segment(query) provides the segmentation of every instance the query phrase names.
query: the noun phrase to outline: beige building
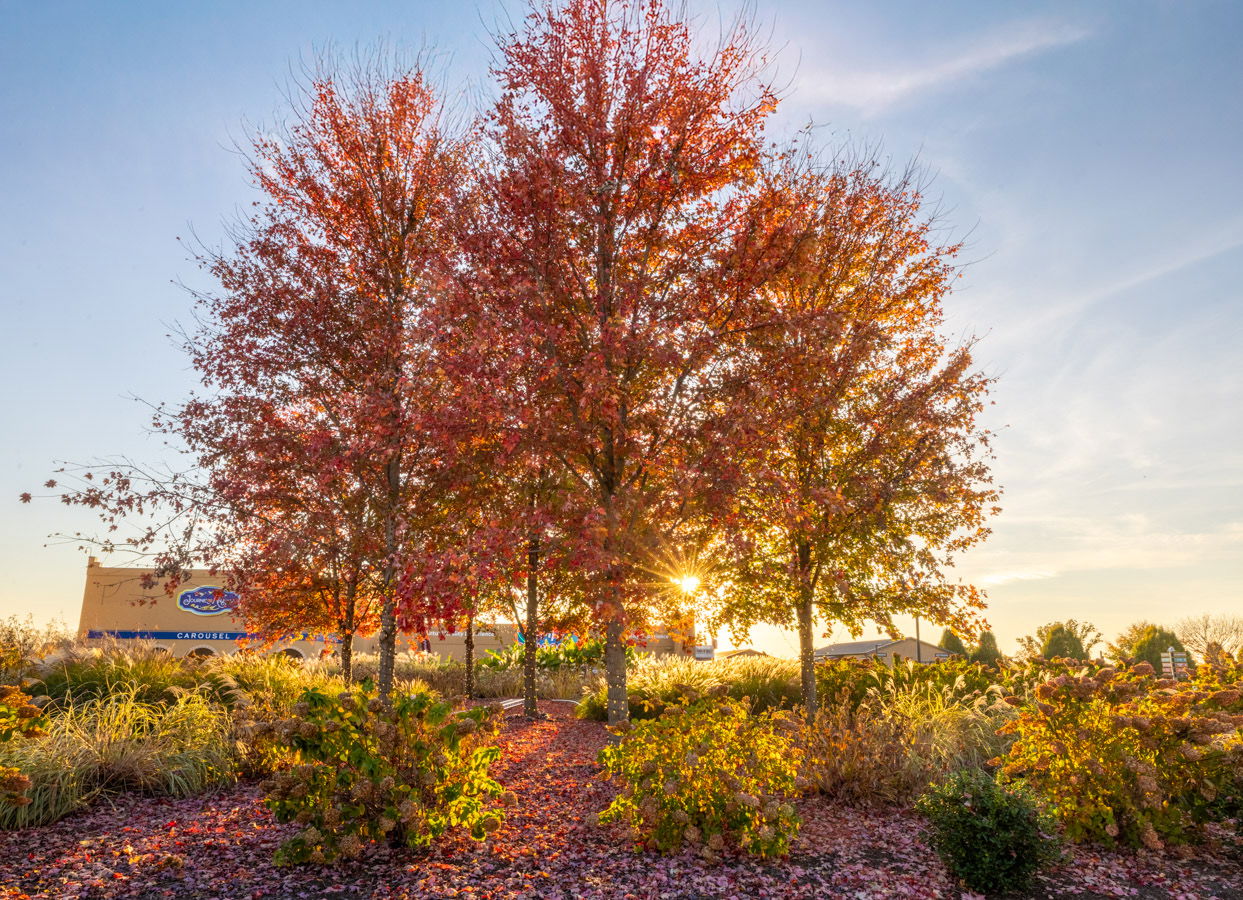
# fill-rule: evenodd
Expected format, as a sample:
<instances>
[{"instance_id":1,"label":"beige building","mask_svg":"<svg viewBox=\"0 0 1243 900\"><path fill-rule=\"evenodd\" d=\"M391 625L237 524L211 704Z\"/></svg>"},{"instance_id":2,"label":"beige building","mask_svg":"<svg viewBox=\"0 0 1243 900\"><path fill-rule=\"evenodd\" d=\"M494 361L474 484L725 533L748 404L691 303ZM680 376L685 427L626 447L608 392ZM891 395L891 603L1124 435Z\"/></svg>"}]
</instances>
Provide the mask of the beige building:
<instances>
[{"instance_id":1,"label":"beige building","mask_svg":"<svg viewBox=\"0 0 1243 900\"><path fill-rule=\"evenodd\" d=\"M847 658L873 658L891 665L902 660L912 660L923 663L928 663L951 658L958 655L932 644L910 637L895 640L886 638L869 641L858 641L834 644L814 650L816 661Z\"/></svg>"},{"instance_id":2,"label":"beige building","mask_svg":"<svg viewBox=\"0 0 1243 900\"><path fill-rule=\"evenodd\" d=\"M78 636L87 641L145 641L178 656L231 654L250 646L302 658L316 658L335 653L340 643L335 635L295 634L276 642L265 642L262 635L248 632L241 616L234 611L240 596L225 590L206 572L197 572L170 597L159 587L144 589L142 582L149 569L104 567L92 556L88 562ZM465 633L437 631L425 635L398 635L398 652L427 651L449 660L465 658ZM474 642L476 657L514 645L519 631L513 624L502 623L476 630ZM643 651L664 654L693 652L694 646L674 641L668 634L647 635ZM375 638L355 638L355 653L375 652Z\"/></svg>"}]
</instances>

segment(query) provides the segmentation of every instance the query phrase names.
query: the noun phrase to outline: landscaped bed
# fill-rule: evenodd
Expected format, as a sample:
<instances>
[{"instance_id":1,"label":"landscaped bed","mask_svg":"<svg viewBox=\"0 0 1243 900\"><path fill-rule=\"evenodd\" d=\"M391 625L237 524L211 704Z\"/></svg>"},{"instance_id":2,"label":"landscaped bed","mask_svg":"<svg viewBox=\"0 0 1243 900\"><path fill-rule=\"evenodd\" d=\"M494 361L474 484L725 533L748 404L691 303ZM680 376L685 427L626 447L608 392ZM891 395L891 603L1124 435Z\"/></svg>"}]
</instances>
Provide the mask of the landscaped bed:
<instances>
[{"instance_id":1,"label":"landscaped bed","mask_svg":"<svg viewBox=\"0 0 1243 900\"><path fill-rule=\"evenodd\" d=\"M518 798L501 829L479 844L459 834L424 852L379 850L360 860L325 866L272 866L272 853L297 827L277 824L263 805L258 787L247 784L183 800L156 799L127 794L45 827L0 834L0 897L243 897L296 898L329 895L376 897L652 897L955 897L962 896L924 840L921 822L908 811L863 812L814 797L797 802L803 825L787 859L769 863L734 856L710 865L691 852L667 857L633 850L623 828L592 824L593 816L607 805L614 788L598 779L597 755L609 737L602 724L574 719L569 704L544 701L540 707L550 718L532 723L515 712L507 717L500 736L503 753L493 772ZM1243 841L1229 829L1215 829L1209 842L1190 851L1110 851L1073 847L1066 863L1042 873L1032 897L1243 897Z\"/></svg>"}]
</instances>

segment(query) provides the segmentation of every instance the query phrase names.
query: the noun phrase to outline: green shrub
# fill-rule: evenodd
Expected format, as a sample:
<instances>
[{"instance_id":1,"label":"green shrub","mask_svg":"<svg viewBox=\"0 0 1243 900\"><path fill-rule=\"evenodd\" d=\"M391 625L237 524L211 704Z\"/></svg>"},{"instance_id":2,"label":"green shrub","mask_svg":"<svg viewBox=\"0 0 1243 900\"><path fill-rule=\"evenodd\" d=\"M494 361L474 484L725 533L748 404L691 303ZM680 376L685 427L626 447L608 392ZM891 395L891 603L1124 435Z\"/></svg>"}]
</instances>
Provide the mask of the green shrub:
<instances>
[{"instance_id":1,"label":"green shrub","mask_svg":"<svg viewBox=\"0 0 1243 900\"><path fill-rule=\"evenodd\" d=\"M1058 847L1051 821L1040 814L1034 801L1018 788L1001 784L992 776L980 770L966 770L954 774L924 794L917 803L917 808L931 824L931 842L949 871L971 890L989 894L998 894L1026 888L1040 867L1058 857Z\"/></svg>"},{"instance_id":2,"label":"green shrub","mask_svg":"<svg viewBox=\"0 0 1243 900\"><path fill-rule=\"evenodd\" d=\"M786 733L791 726L781 713L752 714L743 703L723 697L693 705L668 708L660 718L642 722L625 732L619 743L601 750L600 761L609 777L621 781L621 792L600 818L600 822L625 822L648 847L673 853L688 843L711 858L731 845L761 857L785 855L800 823L790 799L796 792L797 749Z\"/></svg>"},{"instance_id":3,"label":"green shrub","mask_svg":"<svg viewBox=\"0 0 1243 900\"><path fill-rule=\"evenodd\" d=\"M1228 799L1243 780L1243 683L1206 691L1196 684L1155 678L1150 664L1142 663L1121 674L1111 668L1083 669L1057 676L1036 689L1034 702L1021 705L1021 714L1003 729L1016 737L1001 769L1007 778L1020 779L1056 814L1069 840L1161 848L1167 842L1179 843L1200 838L1203 824L1223 816L1230 807Z\"/></svg>"},{"instance_id":4,"label":"green shrub","mask_svg":"<svg viewBox=\"0 0 1243 900\"><path fill-rule=\"evenodd\" d=\"M184 693L167 703L151 704L140 702L134 690L65 705L48 717L45 734L0 744L0 764L20 769L32 782L27 806L0 809L0 829L49 824L101 794L132 790L153 795L186 797L233 778L228 712L198 693Z\"/></svg>"},{"instance_id":5,"label":"green shrub","mask_svg":"<svg viewBox=\"0 0 1243 900\"><path fill-rule=\"evenodd\" d=\"M296 718L283 722L278 728L298 756L297 765L266 783L267 804L281 822L297 822L303 830L283 844L276 854L276 863L324 862L360 856L372 841L408 847L423 847L457 826L478 840L500 825L502 818L489 802L502 795L502 788L489 774L489 766L499 757L499 748L492 744L494 711L481 707L461 712L429 693L397 694L386 708L367 681L357 690L335 696L309 689L295 710Z\"/></svg>"}]
</instances>

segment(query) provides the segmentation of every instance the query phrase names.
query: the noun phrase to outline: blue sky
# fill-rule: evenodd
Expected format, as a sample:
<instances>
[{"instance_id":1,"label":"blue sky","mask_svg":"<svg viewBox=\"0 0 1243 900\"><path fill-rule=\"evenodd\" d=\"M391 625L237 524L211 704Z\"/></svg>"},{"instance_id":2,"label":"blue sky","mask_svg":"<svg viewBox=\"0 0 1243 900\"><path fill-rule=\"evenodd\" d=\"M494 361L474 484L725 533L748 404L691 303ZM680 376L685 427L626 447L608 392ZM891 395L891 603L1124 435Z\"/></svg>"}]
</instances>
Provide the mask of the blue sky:
<instances>
[{"instance_id":1,"label":"blue sky","mask_svg":"<svg viewBox=\"0 0 1243 900\"><path fill-rule=\"evenodd\" d=\"M1225 0L1101 3L757 2L758 18L772 28L777 70L789 89L774 129L785 133L812 119L827 138L879 141L899 164L916 155L934 176L947 227L968 238L970 266L950 304L951 327L979 335L978 362L999 379L988 421L1000 431L995 472L1007 491L991 542L964 559L959 572L991 592L990 617L1004 648L1045 621L1071 616L1091 620L1110 636L1140 617L1171 623L1189 613L1243 610L1243 201L1243 5ZM231 145L249 123L273 119L291 68L327 44L348 48L377 41L444 51L450 88L478 92L485 80L490 26L523 6L499 2L406 2L24 3L0 0L0 428L0 616L27 613L77 624L85 559L72 545L45 546L48 532L91 529L92 518L52 503L18 506L16 496L47 479L54 459L161 455L160 443L143 432L148 417L131 396L177 400L194 381L166 333L189 316L190 300L173 282L203 283L177 238L193 231L210 243L252 194ZM699 2L706 29L715 30L719 7ZM769 649L794 649L781 635L765 634Z\"/></svg>"}]
</instances>

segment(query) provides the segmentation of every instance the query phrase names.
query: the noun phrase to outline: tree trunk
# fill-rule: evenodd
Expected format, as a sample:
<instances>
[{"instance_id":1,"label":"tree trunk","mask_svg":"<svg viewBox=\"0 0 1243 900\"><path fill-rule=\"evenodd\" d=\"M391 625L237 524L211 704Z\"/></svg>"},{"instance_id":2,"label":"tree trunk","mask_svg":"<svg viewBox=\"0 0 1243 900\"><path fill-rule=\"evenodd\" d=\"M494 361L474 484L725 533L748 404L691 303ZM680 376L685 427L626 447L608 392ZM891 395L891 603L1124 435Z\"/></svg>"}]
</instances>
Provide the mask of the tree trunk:
<instances>
[{"instance_id":1,"label":"tree trunk","mask_svg":"<svg viewBox=\"0 0 1243 900\"><path fill-rule=\"evenodd\" d=\"M534 718L538 716L536 688L538 631L538 569L540 558L540 542L538 534L532 533L528 542L527 595L526 612L524 628L525 634L523 665L523 688L524 712L527 717Z\"/></svg>"},{"instance_id":2,"label":"tree trunk","mask_svg":"<svg viewBox=\"0 0 1243 900\"><path fill-rule=\"evenodd\" d=\"M340 622L341 640L340 657L342 677L348 690L352 682L352 665L353 649L352 644L356 623L356 609L358 580L356 574L348 583L346 589L346 600L344 620Z\"/></svg>"},{"instance_id":3,"label":"tree trunk","mask_svg":"<svg viewBox=\"0 0 1243 900\"><path fill-rule=\"evenodd\" d=\"M394 680L396 635L395 600L390 593L385 598L381 613L378 646L379 655L377 689L382 700L387 703L391 695Z\"/></svg>"},{"instance_id":4,"label":"tree trunk","mask_svg":"<svg viewBox=\"0 0 1243 900\"><path fill-rule=\"evenodd\" d=\"M813 609L812 591L810 585L803 584L800 589L800 595L798 607L798 622L800 653L801 685L806 718L810 721L816 714L818 707L814 652Z\"/></svg>"},{"instance_id":5,"label":"tree trunk","mask_svg":"<svg viewBox=\"0 0 1243 900\"><path fill-rule=\"evenodd\" d=\"M381 614L378 646L379 658L377 687L380 698L387 706L392 692L394 676L397 628L396 623L396 599L395 595L397 540L397 507L400 494L400 458L395 454L387 463L386 470L389 494L385 525L385 544L386 556L384 565L382 586L384 598Z\"/></svg>"},{"instance_id":6,"label":"tree trunk","mask_svg":"<svg viewBox=\"0 0 1243 900\"><path fill-rule=\"evenodd\" d=\"M606 676L608 724L616 725L629 719L629 713L626 677L626 659L622 621L615 615L607 621L604 652Z\"/></svg>"},{"instance_id":7,"label":"tree trunk","mask_svg":"<svg viewBox=\"0 0 1243 900\"><path fill-rule=\"evenodd\" d=\"M341 635L340 660L342 677L348 689L352 682L352 643L354 635L353 631L349 630L344 630Z\"/></svg>"},{"instance_id":8,"label":"tree trunk","mask_svg":"<svg viewBox=\"0 0 1243 900\"><path fill-rule=\"evenodd\" d=\"M469 700L473 698L475 691L474 648L474 616L472 612L467 618L465 640L465 670L464 689L465 697Z\"/></svg>"}]
</instances>

